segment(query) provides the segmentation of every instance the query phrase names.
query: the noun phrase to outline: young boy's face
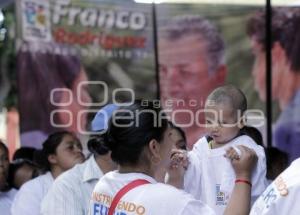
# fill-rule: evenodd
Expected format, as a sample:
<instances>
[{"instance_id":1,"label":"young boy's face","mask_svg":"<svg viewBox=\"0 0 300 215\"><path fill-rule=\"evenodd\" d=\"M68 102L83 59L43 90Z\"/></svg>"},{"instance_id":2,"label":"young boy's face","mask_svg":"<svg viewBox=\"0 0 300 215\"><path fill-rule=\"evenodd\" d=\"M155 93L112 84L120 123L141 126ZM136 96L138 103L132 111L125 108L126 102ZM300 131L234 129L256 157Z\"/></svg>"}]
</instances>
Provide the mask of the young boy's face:
<instances>
[{"instance_id":1,"label":"young boy's face","mask_svg":"<svg viewBox=\"0 0 300 215\"><path fill-rule=\"evenodd\" d=\"M216 104L210 105L206 104L205 107L205 114L206 128L209 136L212 137L216 144L225 144L231 140L236 137L240 129L237 123L241 121L241 117L238 111L233 110L233 109L230 104L223 103L225 104Z\"/></svg>"}]
</instances>

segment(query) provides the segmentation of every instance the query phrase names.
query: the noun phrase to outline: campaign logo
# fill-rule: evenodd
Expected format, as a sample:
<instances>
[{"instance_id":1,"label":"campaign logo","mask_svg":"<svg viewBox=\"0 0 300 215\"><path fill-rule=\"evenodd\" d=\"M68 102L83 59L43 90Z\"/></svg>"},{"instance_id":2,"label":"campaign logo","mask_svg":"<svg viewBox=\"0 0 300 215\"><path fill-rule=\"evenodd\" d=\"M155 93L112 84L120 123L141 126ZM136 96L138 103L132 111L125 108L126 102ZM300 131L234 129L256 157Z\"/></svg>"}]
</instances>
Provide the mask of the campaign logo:
<instances>
[{"instance_id":1,"label":"campaign logo","mask_svg":"<svg viewBox=\"0 0 300 215\"><path fill-rule=\"evenodd\" d=\"M226 193L221 191L221 186L220 184L216 184L216 205L226 205L227 203L228 198L226 194L224 194Z\"/></svg>"},{"instance_id":2,"label":"campaign logo","mask_svg":"<svg viewBox=\"0 0 300 215\"><path fill-rule=\"evenodd\" d=\"M30 24L34 26L40 26L38 25L45 26L46 22L45 6L43 5L36 5L35 3L31 2L25 2L25 11L26 21Z\"/></svg>"},{"instance_id":3,"label":"campaign logo","mask_svg":"<svg viewBox=\"0 0 300 215\"><path fill-rule=\"evenodd\" d=\"M49 41L51 38L50 22L49 11L49 5L47 1L26 0L22 0L22 15L23 21L22 25L23 29L23 38L26 40L31 40L29 41L36 40Z\"/></svg>"}]
</instances>

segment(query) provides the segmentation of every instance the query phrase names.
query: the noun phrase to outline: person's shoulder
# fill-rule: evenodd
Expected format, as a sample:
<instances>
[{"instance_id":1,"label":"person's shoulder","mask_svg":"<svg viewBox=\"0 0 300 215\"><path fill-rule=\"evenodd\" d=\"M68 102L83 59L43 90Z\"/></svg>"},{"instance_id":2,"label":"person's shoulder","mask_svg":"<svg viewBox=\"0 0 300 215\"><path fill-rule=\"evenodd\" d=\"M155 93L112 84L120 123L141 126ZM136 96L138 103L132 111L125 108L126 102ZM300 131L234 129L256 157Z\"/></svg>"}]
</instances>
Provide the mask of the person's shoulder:
<instances>
[{"instance_id":1,"label":"person's shoulder","mask_svg":"<svg viewBox=\"0 0 300 215\"><path fill-rule=\"evenodd\" d=\"M40 175L42 176L39 176L24 183L19 190L18 194L19 193L21 193L26 191L27 192L31 192L39 187L40 183L41 185L40 180L41 182L44 175Z\"/></svg>"},{"instance_id":2,"label":"person's shoulder","mask_svg":"<svg viewBox=\"0 0 300 215\"><path fill-rule=\"evenodd\" d=\"M252 149L257 153L261 154L262 152L264 155L264 148L256 143L252 138L247 135L243 135L236 137L233 141L233 145L242 145L248 147Z\"/></svg>"},{"instance_id":3,"label":"person's shoulder","mask_svg":"<svg viewBox=\"0 0 300 215\"><path fill-rule=\"evenodd\" d=\"M296 204L291 204L294 200L299 198L300 194L300 183L299 179L300 175L300 160L293 164L277 177L265 190L262 194L257 200L254 204L251 211L250 215L271 214L298 214L298 210L299 206Z\"/></svg>"},{"instance_id":4,"label":"person's shoulder","mask_svg":"<svg viewBox=\"0 0 300 215\"><path fill-rule=\"evenodd\" d=\"M157 203L161 202L165 202L166 203L165 207L175 207L173 204L176 202L176 207L184 207L188 202L194 199L191 195L185 192L170 185L162 183L155 183L153 184L149 184L142 188L147 195L149 197L145 197L146 199L150 198L152 202L153 201L156 201Z\"/></svg>"},{"instance_id":5,"label":"person's shoulder","mask_svg":"<svg viewBox=\"0 0 300 215\"><path fill-rule=\"evenodd\" d=\"M204 152L202 151L208 148L208 141L206 136L204 136L200 138L193 146L192 152L193 151L201 153Z\"/></svg>"},{"instance_id":6,"label":"person's shoulder","mask_svg":"<svg viewBox=\"0 0 300 215\"><path fill-rule=\"evenodd\" d=\"M174 199L178 198L179 199L187 201L193 199L192 195L191 195L187 193L182 190L178 189L173 186L167 184L161 183L154 183L156 184L151 184L147 185L149 190L150 190L155 193L159 193L158 198L167 199L171 198Z\"/></svg>"},{"instance_id":7,"label":"person's shoulder","mask_svg":"<svg viewBox=\"0 0 300 215\"><path fill-rule=\"evenodd\" d=\"M299 196L300 192L300 179L299 181L300 175L300 158L296 160L285 170L272 182L266 190L274 189L283 197L287 197L292 193L298 193Z\"/></svg>"},{"instance_id":8,"label":"person's shoulder","mask_svg":"<svg viewBox=\"0 0 300 215\"><path fill-rule=\"evenodd\" d=\"M213 214L213 211L207 206L200 201L196 200L192 195L182 190L176 188L170 185L162 183L157 183L155 184L150 184L146 186L148 186L148 190L152 190L149 192L153 192L153 194L149 194L152 196L155 195L155 201L160 202L164 202L168 204L170 206L166 205L166 206L172 208L173 210L178 212L178 214L190 214L188 215L197 214ZM174 205L174 202L176 202L176 205Z\"/></svg>"},{"instance_id":9,"label":"person's shoulder","mask_svg":"<svg viewBox=\"0 0 300 215\"><path fill-rule=\"evenodd\" d=\"M284 181L286 181L287 185L291 187L298 187L298 188L300 192L300 179L299 181L300 175L300 158L299 158L295 160L294 160L291 164L284 172L280 174L276 180L275 179L275 183L277 179L278 182L278 178L283 178Z\"/></svg>"},{"instance_id":10,"label":"person's shoulder","mask_svg":"<svg viewBox=\"0 0 300 215\"><path fill-rule=\"evenodd\" d=\"M300 170L300 158L299 158L297 159L292 162L290 166L293 167L291 166L295 167L299 167ZM300 172L300 171L299 170L299 172Z\"/></svg>"},{"instance_id":11,"label":"person's shoulder","mask_svg":"<svg viewBox=\"0 0 300 215\"><path fill-rule=\"evenodd\" d=\"M112 171L108 172L101 177L99 179L96 185L95 186L95 190L100 189L101 189L101 187L105 185L105 186L111 182L116 180L117 176L115 175L117 174L116 171Z\"/></svg>"},{"instance_id":12,"label":"person's shoulder","mask_svg":"<svg viewBox=\"0 0 300 215\"><path fill-rule=\"evenodd\" d=\"M4 210L10 211L11 205L14 200L16 195L18 192L19 191L13 188L11 189L6 192L1 192L0 190L0 212L1 212L0 214L6 214L6 211Z\"/></svg>"},{"instance_id":13,"label":"person's shoulder","mask_svg":"<svg viewBox=\"0 0 300 215\"><path fill-rule=\"evenodd\" d=\"M253 145L257 145L255 142L250 136L246 135L241 135L237 137L233 140L233 141L238 144L243 145L251 145L249 146Z\"/></svg>"},{"instance_id":14,"label":"person's shoulder","mask_svg":"<svg viewBox=\"0 0 300 215\"><path fill-rule=\"evenodd\" d=\"M12 188L6 192L0 192L0 200L1 198L2 197L12 199L14 198L19 191L17 189L13 188Z\"/></svg>"},{"instance_id":15,"label":"person's shoulder","mask_svg":"<svg viewBox=\"0 0 300 215\"><path fill-rule=\"evenodd\" d=\"M86 160L84 163L78 164L76 165L72 168L64 172L60 175L54 180L53 186L57 186L61 184L63 184L67 186L72 186L72 184L73 184L80 181L83 177L83 175L84 169L86 165Z\"/></svg>"},{"instance_id":16,"label":"person's shoulder","mask_svg":"<svg viewBox=\"0 0 300 215\"><path fill-rule=\"evenodd\" d=\"M33 181L44 183L48 182L49 181L53 181L53 177L51 173L52 172L48 172L44 173L45 174L39 176L32 180Z\"/></svg>"},{"instance_id":17,"label":"person's shoulder","mask_svg":"<svg viewBox=\"0 0 300 215\"><path fill-rule=\"evenodd\" d=\"M18 192L18 190L14 188L13 188L9 190L9 196L10 196L14 197Z\"/></svg>"},{"instance_id":18,"label":"person's shoulder","mask_svg":"<svg viewBox=\"0 0 300 215\"><path fill-rule=\"evenodd\" d=\"M18 195L22 194L26 194L27 195L30 193L34 193L39 194L42 192L43 188L43 187L48 185L50 181L53 181L53 179L50 172L48 172L35 178L31 180L30 180L23 184L18 193Z\"/></svg>"},{"instance_id":19,"label":"person's shoulder","mask_svg":"<svg viewBox=\"0 0 300 215\"><path fill-rule=\"evenodd\" d=\"M207 138L206 136L202 136L204 137L199 138L194 145L194 147L201 144L204 144L208 143Z\"/></svg>"},{"instance_id":20,"label":"person's shoulder","mask_svg":"<svg viewBox=\"0 0 300 215\"><path fill-rule=\"evenodd\" d=\"M110 171L106 173L101 177L99 181L108 180L113 180L119 177L118 172L117 170L112 170L114 171Z\"/></svg>"}]
</instances>

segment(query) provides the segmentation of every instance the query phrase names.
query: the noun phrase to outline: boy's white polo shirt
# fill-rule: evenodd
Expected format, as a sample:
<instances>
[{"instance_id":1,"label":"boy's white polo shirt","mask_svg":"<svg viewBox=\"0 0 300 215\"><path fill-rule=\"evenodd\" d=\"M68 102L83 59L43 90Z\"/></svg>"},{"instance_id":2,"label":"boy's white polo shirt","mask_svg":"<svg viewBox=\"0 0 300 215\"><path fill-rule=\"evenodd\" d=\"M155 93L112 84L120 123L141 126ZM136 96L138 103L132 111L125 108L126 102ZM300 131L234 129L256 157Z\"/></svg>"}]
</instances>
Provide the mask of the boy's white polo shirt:
<instances>
[{"instance_id":1,"label":"boy's white polo shirt","mask_svg":"<svg viewBox=\"0 0 300 215\"><path fill-rule=\"evenodd\" d=\"M256 166L252 175L252 185L251 202L253 203L264 190L267 186L266 175L266 163L264 149L258 145L248 136L243 135L234 139L223 146L215 149L210 149L206 137L201 138L194 146L192 151L188 152L189 161L190 163L185 175L184 182L184 189L195 197L208 205L218 214L223 214L228 203L233 190L236 177L230 162L224 155L227 149L231 146L243 145L252 149L255 151L258 157L258 161Z\"/></svg>"}]
</instances>

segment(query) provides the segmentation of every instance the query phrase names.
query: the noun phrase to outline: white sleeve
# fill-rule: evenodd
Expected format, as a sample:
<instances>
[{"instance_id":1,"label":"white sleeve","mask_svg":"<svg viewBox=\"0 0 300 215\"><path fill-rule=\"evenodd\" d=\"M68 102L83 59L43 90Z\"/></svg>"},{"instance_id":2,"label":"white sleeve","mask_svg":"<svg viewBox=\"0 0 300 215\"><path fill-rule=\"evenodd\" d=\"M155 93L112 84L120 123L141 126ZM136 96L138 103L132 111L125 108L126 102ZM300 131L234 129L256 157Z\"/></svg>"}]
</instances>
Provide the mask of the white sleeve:
<instances>
[{"instance_id":1,"label":"white sleeve","mask_svg":"<svg viewBox=\"0 0 300 215\"><path fill-rule=\"evenodd\" d=\"M79 191L77 187L77 191L80 193L76 193L76 189L76 187L72 187L72 184L70 184L62 180L56 180L53 184L43 201L42 200L41 213L43 215L80 215L84 214L84 210L83 212L81 207L81 202L82 200L77 196L81 196L80 189Z\"/></svg>"},{"instance_id":2,"label":"white sleeve","mask_svg":"<svg viewBox=\"0 0 300 215\"><path fill-rule=\"evenodd\" d=\"M185 206L180 214L181 215L211 215L215 215L215 213L211 208L200 201L194 200L193 201L189 201L187 205Z\"/></svg>"},{"instance_id":3,"label":"white sleeve","mask_svg":"<svg viewBox=\"0 0 300 215\"><path fill-rule=\"evenodd\" d=\"M255 169L252 175L252 185L251 200L251 204L253 204L260 195L264 192L268 185L266 177L266 172L267 170L266 165L266 161L265 154L263 149L260 149L256 151L258 157L258 161Z\"/></svg>"},{"instance_id":4,"label":"white sleeve","mask_svg":"<svg viewBox=\"0 0 300 215\"><path fill-rule=\"evenodd\" d=\"M275 187L271 184L267 189L257 200L252 207L250 215L280 215L284 214L293 215L299 215L300 208L299 204L295 203L299 198L300 200L300 189L294 188L295 189L290 188L288 192L288 195L282 197Z\"/></svg>"},{"instance_id":5,"label":"white sleeve","mask_svg":"<svg viewBox=\"0 0 300 215\"><path fill-rule=\"evenodd\" d=\"M14 215L20 215L18 214L27 215L39 215L40 213L40 208L41 200L37 193L35 192L36 188L32 185L31 180L23 185L16 195L11 207L11 214Z\"/></svg>"},{"instance_id":6,"label":"white sleeve","mask_svg":"<svg viewBox=\"0 0 300 215\"><path fill-rule=\"evenodd\" d=\"M193 151L191 151L188 153L189 165L187 171L185 172L184 179L184 190L188 193L192 194L195 199L199 200L201 196L200 197L201 191L201 169L200 171L201 165L201 160L197 154Z\"/></svg>"}]
</instances>

